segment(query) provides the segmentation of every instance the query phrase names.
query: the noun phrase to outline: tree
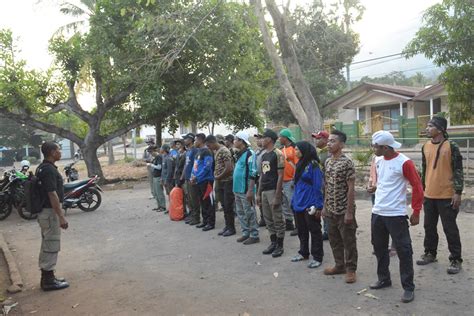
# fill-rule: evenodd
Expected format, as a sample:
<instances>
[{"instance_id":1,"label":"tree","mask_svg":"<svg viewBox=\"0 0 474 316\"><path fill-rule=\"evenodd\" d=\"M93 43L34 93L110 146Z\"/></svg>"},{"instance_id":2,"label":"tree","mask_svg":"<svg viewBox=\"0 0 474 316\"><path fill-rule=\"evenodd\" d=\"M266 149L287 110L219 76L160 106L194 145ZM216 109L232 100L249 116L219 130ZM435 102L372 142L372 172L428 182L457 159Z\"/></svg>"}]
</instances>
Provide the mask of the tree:
<instances>
[{"instance_id":1,"label":"tree","mask_svg":"<svg viewBox=\"0 0 474 316\"><path fill-rule=\"evenodd\" d=\"M354 81L353 84L357 85L364 82L371 83L388 84L393 85L406 86L421 87L425 87L426 85L435 83L437 81L424 76L422 73L417 73L411 77L407 77L403 72L394 71L384 76L372 78L368 76L365 76L360 79L360 81Z\"/></svg>"},{"instance_id":2,"label":"tree","mask_svg":"<svg viewBox=\"0 0 474 316\"><path fill-rule=\"evenodd\" d=\"M458 122L472 122L474 109L474 25L473 21L474 7L472 1L460 0L445 0L428 8L423 16L424 25L419 29L414 38L405 48L404 55L408 58L420 53L433 60L436 65L446 67L444 72L439 79L444 83L448 92L450 115L451 119Z\"/></svg>"},{"instance_id":3,"label":"tree","mask_svg":"<svg viewBox=\"0 0 474 316\"><path fill-rule=\"evenodd\" d=\"M295 51L306 82L324 118L329 117L323 106L344 91L345 80L341 72L346 63L358 53L358 36L350 31L346 33L345 26L341 23L343 12L339 12L336 6L328 12L319 2L313 2L309 7L298 7L288 16L289 33L294 42ZM289 123L295 123L294 115L289 110L288 104L285 99L280 97L278 93L274 92L266 110L267 115L275 122L285 125Z\"/></svg>"},{"instance_id":4,"label":"tree","mask_svg":"<svg viewBox=\"0 0 474 316\"><path fill-rule=\"evenodd\" d=\"M0 118L0 146L11 147L17 149L21 148L22 146L29 145L36 147L41 143L41 137L35 134L34 129L28 126L20 124L14 121L1 117Z\"/></svg>"},{"instance_id":5,"label":"tree","mask_svg":"<svg viewBox=\"0 0 474 316\"><path fill-rule=\"evenodd\" d=\"M298 37L298 24L301 23L300 35L306 33L307 35L320 34L309 27L305 19L297 19L291 20L288 8L289 2L282 12L278 8L274 0L266 0L266 6L272 18L274 27L278 40L281 58L274 44L266 22L264 16L262 5L260 0L252 0L251 3L253 4L266 49L274 67L278 81L287 101L292 113L297 120L302 129L304 134L308 136L311 132L322 128L323 122L320 108L318 106L307 77L302 69L306 69L300 63L306 59L298 57L306 54L312 54L316 56L318 53L311 52L310 47L315 48L317 41L313 42L309 41L306 50L300 46L301 42L307 41L308 36L302 36ZM316 0L313 4L313 16L322 15L322 3ZM319 63L315 68L315 73L320 73L322 78L327 75L320 70L332 67L323 67ZM355 54L348 53L342 60L342 66L350 61ZM324 28L328 31L336 29L335 23L332 25ZM354 36L350 31L342 34L349 37ZM341 68L338 66L331 69L338 72ZM322 32L323 36L329 34ZM300 11L301 18L303 11ZM313 81L316 85L317 80ZM319 11L315 8L319 7Z\"/></svg>"}]
</instances>

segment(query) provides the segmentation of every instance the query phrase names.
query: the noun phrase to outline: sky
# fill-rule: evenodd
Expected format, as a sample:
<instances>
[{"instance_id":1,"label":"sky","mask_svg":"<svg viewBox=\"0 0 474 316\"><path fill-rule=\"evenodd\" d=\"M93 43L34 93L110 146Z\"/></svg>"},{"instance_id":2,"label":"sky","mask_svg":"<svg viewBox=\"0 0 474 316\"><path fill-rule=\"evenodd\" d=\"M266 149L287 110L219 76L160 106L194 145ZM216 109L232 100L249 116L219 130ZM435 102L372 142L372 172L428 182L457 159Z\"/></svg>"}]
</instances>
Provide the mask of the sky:
<instances>
[{"instance_id":1,"label":"sky","mask_svg":"<svg viewBox=\"0 0 474 316\"><path fill-rule=\"evenodd\" d=\"M360 34L360 53L354 58L354 62L365 60L401 52L405 46L415 34L421 23L422 14L425 9L442 0L360 0L366 9L362 19L354 25L354 30ZM73 20L59 13L59 0L0 0L0 28L10 28L18 40L17 45L21 51L20 57L26 60L28 67L46 70L50 66L52 59L48 52L48 41L53 33L61 26ZM407 76L411 75L419 71L426 75L431 76L440 72L439 68L435 68L430 61L420 55L408 60L400 59L377 64L381 61L360 64L351 66L351 80L358 80L363 76L382 76L392 71L404 71ZM311 0L292 0L298 3L305 3ZM331 0L322 0L326 2Z\"/></svg>"}]
</instances>

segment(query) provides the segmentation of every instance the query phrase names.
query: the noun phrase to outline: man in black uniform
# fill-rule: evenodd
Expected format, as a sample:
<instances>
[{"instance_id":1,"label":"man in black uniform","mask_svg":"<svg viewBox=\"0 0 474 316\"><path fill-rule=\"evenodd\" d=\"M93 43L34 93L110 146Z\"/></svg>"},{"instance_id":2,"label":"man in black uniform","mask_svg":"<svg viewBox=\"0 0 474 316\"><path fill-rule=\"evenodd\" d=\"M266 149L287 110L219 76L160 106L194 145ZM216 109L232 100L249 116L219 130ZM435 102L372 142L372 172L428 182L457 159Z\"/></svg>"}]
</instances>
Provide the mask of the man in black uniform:
<instances>
[{"instance_id":1,"label":"man in black uniform","mask_svg":"<svg viewBox=\"0 0 474 316\"><path fill-rule=\"evenodd\" d=\"M70 286L64 279L55 277L54 273L60 248L60 238L61 232L60 228L64 229L68 229L68 223L65 218L62 208L62 204L64 196L63 179L54 163L61 159L61 152L58 144L51 142L46 142L42 144L41 150L45 158L43 162L38 167L37 175L41 184L41 191L43 195L43 209L38 215L38 220L41 230L42 240L39 258L39 266L41 270L41 287L43 291L61 290Z\"/></svg>"}]
</instances>

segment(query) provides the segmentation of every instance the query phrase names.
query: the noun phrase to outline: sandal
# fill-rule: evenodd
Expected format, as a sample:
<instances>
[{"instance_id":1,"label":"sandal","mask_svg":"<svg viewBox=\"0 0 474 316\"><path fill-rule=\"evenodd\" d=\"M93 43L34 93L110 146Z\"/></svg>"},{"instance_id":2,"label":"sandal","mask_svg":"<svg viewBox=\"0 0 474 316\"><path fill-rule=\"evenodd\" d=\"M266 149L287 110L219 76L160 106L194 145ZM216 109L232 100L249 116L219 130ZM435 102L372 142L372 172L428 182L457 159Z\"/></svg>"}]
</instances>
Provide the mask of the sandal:
<instances>
[{"instance_id":1,"label":"sandal","mask_svg":"<svg viewBox=\"0 0 474 316\"><path fill-rule=\"evenodd\" d=\"M297 262L301 261L309 259L307 258L309 257L305 257L300 254L297 255L291 258L291 262Z\"/></svg>"}]
</instances>

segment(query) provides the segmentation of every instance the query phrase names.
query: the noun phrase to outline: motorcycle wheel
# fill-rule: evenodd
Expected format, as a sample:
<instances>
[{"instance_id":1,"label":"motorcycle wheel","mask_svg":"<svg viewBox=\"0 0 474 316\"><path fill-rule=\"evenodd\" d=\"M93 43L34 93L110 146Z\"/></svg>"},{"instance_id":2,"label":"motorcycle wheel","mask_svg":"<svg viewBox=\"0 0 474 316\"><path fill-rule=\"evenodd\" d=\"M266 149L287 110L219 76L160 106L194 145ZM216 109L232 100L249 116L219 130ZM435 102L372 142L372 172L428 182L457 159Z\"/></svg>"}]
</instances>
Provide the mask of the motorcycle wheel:
<instances>
[{"instance_id":1,"label":"motorcycle wheel","mask_svg":"<svg viewBox=\"0 0 474 316\"><path fill-rule=\"evenodd\" d=\"M38 216L38 214L35 214L27 211L26 207L22 206L18 206L17 208L18 214L19 214L21 218L28 220L32 220L37 218Z\"/></svg>"},{"instance_id":2,"label":"motorcycle wheel","mask_svg":"<svg viewBox=\"0 0 474 316\"><path fill-rule=\"evenodd\" d=\"M78 203L78 208L85 212L91 212L96 210L101 204L101 195L99 191L97 189L93 188L88 188L83 194L83 195Z\"/></svg>"},{"instance_id":3,"label":"motorcycle wheel","mask_svg":"<svg viewBox=\"0 0 474 316\"><path fill-rule=\"evenodd\" d=\"M0 220L4 220L5 219L11 214L12 210L12 206L8 202L4 200L0 200Z\"/></svg>"}]
</instances>

